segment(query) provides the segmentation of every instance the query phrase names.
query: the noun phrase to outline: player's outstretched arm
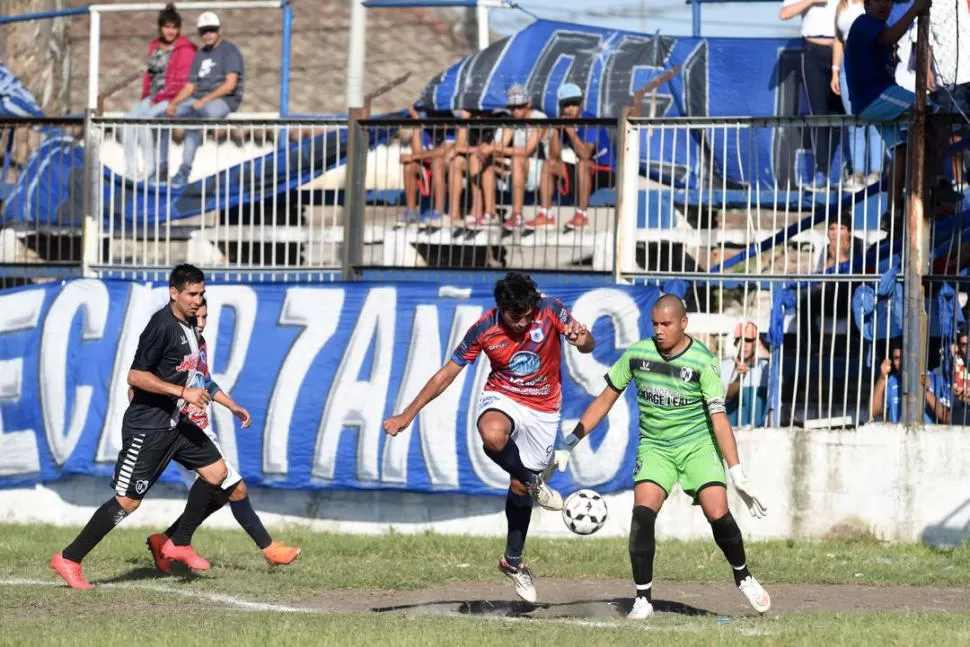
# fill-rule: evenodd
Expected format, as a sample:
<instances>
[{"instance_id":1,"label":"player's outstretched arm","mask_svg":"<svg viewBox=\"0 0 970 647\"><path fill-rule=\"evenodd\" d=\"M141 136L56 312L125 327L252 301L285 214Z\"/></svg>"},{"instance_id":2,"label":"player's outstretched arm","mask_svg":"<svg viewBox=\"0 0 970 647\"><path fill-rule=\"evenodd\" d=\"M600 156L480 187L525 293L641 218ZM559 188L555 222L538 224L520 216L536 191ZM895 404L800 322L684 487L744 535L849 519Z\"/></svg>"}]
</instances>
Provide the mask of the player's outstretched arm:
<instances>
[{"instance_id":1,"label":"player's outstretched arm","mask_svg":"<svg viewBox=\"0 0 970 647\"><path fill-rule=\"evenodd\" d=\"M621 391L617 391L608 385L595 400L587 407L573 431L564 440L564 448L555 452L555 463L560 471L565 471L572 449L594 428L601 422L621 395Z\"/></svg>"},{"instance_id":2,"label":"player's outstretched arm","mask_svg":"<svg viewBox=\"0 0 970 647\"><path fill-rule=\"evenodd\" d=\"M567 324L563 333L567 342L573 345L582 353L591 353L595 346L595 340L591 332L586 325L574 321Z\"/></svg>"},{"instance_id":3,"label":"player's outstretched arm","mask_svg":"<svg viewBox=\"0 0 970 647\"><path fill-rule=\"evenodd\" d=\"M407 428L424 406L437 397L449 386L461 371L463 367L452 360L450 360L431 377L411 403L407 406L403 412L384 421L383 425L384 431L393 437Z\"/></svg>"},{"instance_id":4,"label":"player's outstretched arm","mask_svg":"<svg viewBox=\"0 0 970 647\"><path fill-rule=\"evenodd\" d=\"M251 425L251 416L247 409L236 402L227 394L220 389L216 389L212 399L217 403L220 404L230 410L241 422L241 427L245 429Z\"/></svg>"},{"instance_id":5,"label":"player's outstretched arm","mask_svg":"<svg viewBox=\"0 0 970 647\"><path fill-rule=\"evenodd\" d=\"M728 471L737 490L752 516L758 518L765 516L767 509L760 496L746 476L740 464L736 441L732 427L725 412L711 413L711 420L715 436L721 452L728 466Z\"/></svg>"}]
</instances>

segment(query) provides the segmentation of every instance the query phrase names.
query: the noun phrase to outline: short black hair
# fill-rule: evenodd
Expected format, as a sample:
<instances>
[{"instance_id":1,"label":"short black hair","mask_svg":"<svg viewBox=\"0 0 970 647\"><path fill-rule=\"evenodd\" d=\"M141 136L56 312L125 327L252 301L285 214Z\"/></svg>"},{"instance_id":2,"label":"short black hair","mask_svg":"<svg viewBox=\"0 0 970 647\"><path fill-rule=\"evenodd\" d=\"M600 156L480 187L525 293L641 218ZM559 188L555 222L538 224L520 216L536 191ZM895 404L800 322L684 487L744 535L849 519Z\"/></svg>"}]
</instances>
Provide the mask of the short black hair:
<instances>
[{"instance_id":1,"label":"short black hair","mask_svg":"<svg viewBox=\"0 0 970 647\"><path fill-rule=\"evenodd\" d=\"M182 25L182 19L180 14L176 10L174 3L168 3L158 16L158 27L161 28L166 25L174 25L180 29Z\"/></svg>"},{"instance_id":2,"label":"short black hair","mask_svg":"<svg viewBox=\"0 0 970 647\"><path fill-rule=\"evenodd\" d=\"M497 307L502 311L515 315L521 315L539 307L541 297L536 284L528 275L518 272L510 272L502 279L496 282L494 296Z\"/></svg>"},{"instance_id":3,"label":"short black hair","mask_svg":"<svg viewBox=\"0 0 970 647\"><path fill-rule=\"evenodd\" d=\"M175 267L170 274L169 283L169 287L178 290L180 293L188 284L197 283L204 283L205 279L204 273L198 268L190 264L180 264Z\"/></svg>"}]
</instances>

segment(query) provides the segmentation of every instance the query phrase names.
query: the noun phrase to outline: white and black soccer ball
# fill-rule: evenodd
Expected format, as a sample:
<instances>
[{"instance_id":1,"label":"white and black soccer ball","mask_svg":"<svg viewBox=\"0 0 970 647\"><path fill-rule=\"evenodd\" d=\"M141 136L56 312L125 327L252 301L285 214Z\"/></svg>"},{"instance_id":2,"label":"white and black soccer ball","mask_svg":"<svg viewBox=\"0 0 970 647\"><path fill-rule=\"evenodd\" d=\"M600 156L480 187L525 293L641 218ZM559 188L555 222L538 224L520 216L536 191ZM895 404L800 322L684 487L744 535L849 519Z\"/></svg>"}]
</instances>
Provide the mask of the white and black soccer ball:
<instances>
[{"instance_id":1,"label":"white and black soccer ball","mask_svg":"<svg viewBox=\"0 0 970 647\"><path fill-rule=\"evenodd\" d=\"M562 517L567 528L578 535L589 535L598 531L604 524L608 515L607 505L601 495L591 489L583 489L575 492L567 497L563 504Z\"/></svg>"}]
</instances>

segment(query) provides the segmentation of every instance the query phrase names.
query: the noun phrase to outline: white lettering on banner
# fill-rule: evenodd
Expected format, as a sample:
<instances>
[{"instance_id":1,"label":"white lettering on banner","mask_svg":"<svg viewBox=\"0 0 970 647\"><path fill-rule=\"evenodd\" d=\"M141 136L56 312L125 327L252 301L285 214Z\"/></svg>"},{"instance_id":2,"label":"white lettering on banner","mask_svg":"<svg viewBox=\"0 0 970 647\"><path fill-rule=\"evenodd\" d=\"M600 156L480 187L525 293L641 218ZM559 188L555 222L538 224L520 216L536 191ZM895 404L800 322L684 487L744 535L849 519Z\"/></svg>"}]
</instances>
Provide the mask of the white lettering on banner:
<instances>
[{"instance_id":1,"label":"white lettering on banner","mask_svg":"<svg viewBox=\"0 0 970 647\"><path fill-rule=\"evenodd\" d=\"M39 473L40 463L35 430L31 429L19 430L5 430L2 415L0 413L0 477ZM39 289L22 291L0 297L0 334L34 329L38 325L45 298L45 290ZM23 357L0 360L0 402L19 402L22 393Z\"/></svg>"},{"instance_id":2,"label":"white lettering on banner","mask_svg":"<svg viewBox=\"0 0 970 647\"><path fill-rule=\"evenodd\" d=\"M251 287L239 285L207 287L206 294L208 319L204 335L207 346L207 359L212 378L228 395L234 387L242 370L249 347L254 327L258 301L256 293ZM217 436L224 455L235 467L239 465L236 437L235 418L230 410L220 405L211 406L213 429ZM219 340L219 326L222 309L229 306L234 312L234 329L228 339L230 355L224 371L216 374L214 364ZM240 403L244 407L249 408L246 403Z\"/></svg>"},{"instance_id":3,"label":"white lettering on banner","mask_svg":"<svg viewBox=\"0 0 970 647\"><path fill-rule=\"evenodd\" d=\"M345 294L343 289L294 287L287 289L278 322L280 326L301 326L305 329L295 339L279 371L267 411L263 444L263 471L265 475L286 475L288 471L288 442L292 417L300 388L310 367L322 348L336 332L344 302Z\"/></svg>"},{"instance_id":4,"label":"white lettering on banner","mask_svg":"<svg viewBox=\"0 0 970 647\"><path fill-rule=\"evenodd\" d=\"M477 428L477 421L479 413L479 400L491 368L490 362L485 354L481 353L476 363L477 365L470 395L466 425L466 437L468 456L475 473L485 486L495 489L506 489L509 484L509 475L485 455L482 441Z\"/></svg>"},{"instance_id":5,"label":"white lettering on banner","mask_svg":"<svg viewBox=\"0 0 970 647\"><path fill-rule=\"evenodd\" d=\"M412 437L412 429L417 428L422 453L432 487L453 489L459 487L456 424L459 405L466 378L464 369L443 393L427 405L409 428L394 438L385 440L381 477L383 483L405 484L407 480L407 463ZM467 329L481 316L482 306L459 306L455 310L444 360L441 359L438 308L432 305L420 305L416 307L408 355L394 410L399 413L415 398L429 378L446 362L450 360L452 351L460 342Z\"/></svg>"},{"instance_id":6,"label":"white lettering on banner","mask_svg":"<svg viewBox=\"0 0 970 647\"><path fill-rule=\"evenodd\" d=\"M154 288L149 285L131 284L123 325L118 342L109 390L107 396L107 406L96 458L99 463L114 463L121 448L121 429L124 413L128 406L128 375L141 334L154 313L169 302L169 290L167 286Z\"/></svg>"},{"instance_id":7,"label":"white lettering on banner","mask_svg":"<svg viewBox=\"0 0 970 647\"><path fill-rule=\"evenodd\" d=\"M48 311L44 322L40 350L40 394L45 430L49 448L56 465L63 465L73 451L83 431L95 386L85 384L76 386L73 411L69 428L65 434L65 409L68 400L66 392L67 384L70 332L75 315L83 308L82 340L99 339L103 336L109 308L109 296L107 288L101 281L85 279L67 283L59 293ZM79 370L76 375L84 374Z\"/></svg>"},{"instance_id":8,"label":"white lettering on banner","mask_svg":"<svg viewBox=\"0 0 970 647\"><path fill-rule=\"evenodd\" d=\"M312 475L317 478L333 480L340 437L345 427L357 428L357 479L362 482L379 480L380 445L383 434L382 424L393 358L396 310L396 288L383 287L370 290L358 317L358 321L333 381L318 432ZM356 380L373 339L374 347L368 380L361 381Z\"/></svg>"},{"instance_id":9,"label":"white lettering on banner","mask_svg":"<svg viewBox=\"0 0 970 647\"><path fill-rule=\"evenodd\" d=\"M574 448L568 469L574 482L582 486L593 486L612 480L621 466L630 436L630 411L622 395L607 416L605 435L598 448L594 451L590 442L581 443ZM636 302L628 293L612 288L598 288L584 294L577 299L572 310L574 317L591 328L600 317L607 316L612 320L615 333L614 347L620 351L639 340L639 323L640 313ZM610 367L596 360L593 354L583 354L568 344L565 353L567 375L592 397L599 395L606 386L604 378ZM563 420L562 431L568 434L573 430L578 420Z\"/></svg>"}]
</instances>

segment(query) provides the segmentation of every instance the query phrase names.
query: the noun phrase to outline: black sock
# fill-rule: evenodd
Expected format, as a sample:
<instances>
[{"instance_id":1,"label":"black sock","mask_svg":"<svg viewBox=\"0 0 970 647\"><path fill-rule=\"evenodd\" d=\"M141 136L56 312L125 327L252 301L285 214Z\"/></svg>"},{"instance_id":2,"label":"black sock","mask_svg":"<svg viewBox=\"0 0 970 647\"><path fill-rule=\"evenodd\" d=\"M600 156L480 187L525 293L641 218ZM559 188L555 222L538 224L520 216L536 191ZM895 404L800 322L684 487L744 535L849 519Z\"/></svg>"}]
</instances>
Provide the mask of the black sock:
<instances>
[{"instance_id":1,"label":"black sock","mask_svg":"<svg viewBox=\"0 0 970 647\"><path fill-rule=\"evenodd\" d=\"M658 513L645 506L635 506L633 510L629 544L630 557L637 597L643 597L652 602L652 590L653 563L655 552L655 524Z\"/></svg>"},{"instance_id":2,"label":"black sock","mask_svg":"<svg viewBox=\"0 0 970 647\"><path fill-rule=\"evenodd\" d=\"M220 494L213 497L205 511L202 520L203 521L220 509L225 505L228 500L228 496L220 489ZM165 535L170 538L173 537L182 519L182 515L180 515L165 532Z\"/></svg>"},{"instance_id":3,"label":"black sock","mask_svg":"<svg viewBox=\"0 0 970 647\"><path fill-rule=\"evenodd\" d=\"M129 514L122 508L116 497L112 497L99 507L74 541L62 551L62 556L71 561L79 563L105 536Z\"/></svg>"},{"instance_id":4,"label":"black sock","mask_svg":"<svg viewBox=\"0 0 970 647\"><path fill-rule=\"evenodd\" d=\"M190 489L186 506L171 539L174 545L185 546L190 545L193 534L205 518L205 514L211 502L221 494L221 488L208 483L199 477Z\"/></svg>"},{"instance_id":5,"label":"black sock","mask_svg":"<svg viewBox=\"0 0 970 647\"><path fill-rule=\"evenodd\" d=\"M750 574L746 566L746 559L742 534L732 515L729 511L725 516L710 522L715 541L732 567L736 586L740 584Z\"/></svg>"},{"instance_id":6,"label":"black sock","mask_svg":"<svg viewBox=\"0 0 970 647\"><path fill-rule=\"evenodd\" d=\"M253 507L248 496L240 501L230 501L231 510L235 518L239 524L250 536L260 549L264 549L269 546L272 542L271 538Z\"/></svg>"},{"instance_id":7,"label":"black sock","mask_svg":"<svg viewBox=\"0 0 970 647\"><path fill-rule=\"evenodd\" d=\"M518 567L521 562L524 545L531 519L533 504L531 496L516 494L510 488L507 494L505 509L507 521L507 540L505 552L505 559L512 566Z\"/></svg>"},{"instance_id":8,"label":"black sock","mask_svg":"<svg viewBox=\"0 0 970 647\"><path fill-rule=\"evenodd\" d=\"M536 476L522 464L518 448L513 439L510 437L503 448L496 452L484 447L485 454L511 476L524 484L530 484Z\"/></svg>"}]
</instances>

